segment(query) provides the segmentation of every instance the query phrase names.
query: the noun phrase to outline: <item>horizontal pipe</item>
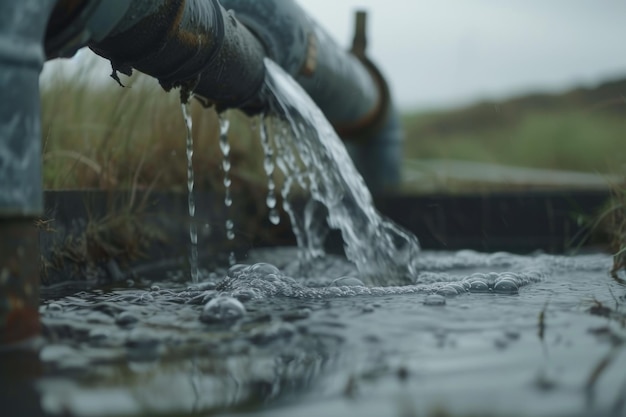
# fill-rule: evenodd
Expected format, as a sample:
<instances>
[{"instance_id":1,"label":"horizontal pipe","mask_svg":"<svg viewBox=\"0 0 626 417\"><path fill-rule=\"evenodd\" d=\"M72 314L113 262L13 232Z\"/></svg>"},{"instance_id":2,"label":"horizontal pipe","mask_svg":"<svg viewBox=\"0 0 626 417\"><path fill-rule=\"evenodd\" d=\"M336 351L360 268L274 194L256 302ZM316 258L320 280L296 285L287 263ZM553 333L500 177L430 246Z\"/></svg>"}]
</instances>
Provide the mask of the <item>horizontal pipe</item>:
<instances>
[{"instance_id":1,"label":"horizontal pipe","mask_svg":"<svg viewBox=\"0 0 626 417\"><path fill-rule=\"evenodd\" d=\"M90 43L91 50L110 60L114 70L129 75L135 69L157 78L166 90L180 86L185 90L205 99L208 104L216 104L220 107L241 107L258 96L265 77L263 59L266 53L255 37L215 0L134 0L129 9L109 35L100 41Z\"/></svg>"}]
</instances>

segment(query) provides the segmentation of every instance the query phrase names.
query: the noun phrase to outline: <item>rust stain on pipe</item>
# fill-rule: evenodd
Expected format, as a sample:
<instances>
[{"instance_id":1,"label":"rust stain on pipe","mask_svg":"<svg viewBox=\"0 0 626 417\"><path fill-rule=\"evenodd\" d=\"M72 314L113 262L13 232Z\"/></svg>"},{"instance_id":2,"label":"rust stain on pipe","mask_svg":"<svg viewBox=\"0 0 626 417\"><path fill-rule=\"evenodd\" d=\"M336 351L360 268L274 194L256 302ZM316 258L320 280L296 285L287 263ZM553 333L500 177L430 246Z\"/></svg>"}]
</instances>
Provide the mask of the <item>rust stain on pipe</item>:
<instances>
[{"instance_id":1,"label":"rust stain on pipe","mask_svg":"<svg viewBox=\"0 0 626 417\"><path fill-rule=\"evenodd\" d=\"M38 335L40 330L39 313L39 256L38 233L32 219L0 219L0 345L8 345L19 342Z\"/></svg>"}]
</instances>

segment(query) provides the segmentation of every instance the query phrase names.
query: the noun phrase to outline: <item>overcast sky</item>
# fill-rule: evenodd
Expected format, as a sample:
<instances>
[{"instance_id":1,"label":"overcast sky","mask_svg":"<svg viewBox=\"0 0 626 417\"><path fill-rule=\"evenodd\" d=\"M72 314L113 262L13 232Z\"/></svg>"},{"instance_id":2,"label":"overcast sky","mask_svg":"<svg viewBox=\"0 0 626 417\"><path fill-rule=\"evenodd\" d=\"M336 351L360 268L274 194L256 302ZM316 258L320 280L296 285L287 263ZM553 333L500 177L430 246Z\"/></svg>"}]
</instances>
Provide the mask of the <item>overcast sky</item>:
<instances>
[{"instance_id":1,"label":"overcast sky","mask_svg":"<svg viewBox=\"0 0 626 417\"><path fill-rule=\"evenodd\" d=\"M580 84L592 85L605 79L626 76L626 0L299 0L300 4L344 47L351 43L354 10L361 8L368 10L370 55L384 71L390 81L398 104L403 108L441 106L460 104L483 98L497 98L531 90L559 90Z\"/></svg>"}]
</instances>

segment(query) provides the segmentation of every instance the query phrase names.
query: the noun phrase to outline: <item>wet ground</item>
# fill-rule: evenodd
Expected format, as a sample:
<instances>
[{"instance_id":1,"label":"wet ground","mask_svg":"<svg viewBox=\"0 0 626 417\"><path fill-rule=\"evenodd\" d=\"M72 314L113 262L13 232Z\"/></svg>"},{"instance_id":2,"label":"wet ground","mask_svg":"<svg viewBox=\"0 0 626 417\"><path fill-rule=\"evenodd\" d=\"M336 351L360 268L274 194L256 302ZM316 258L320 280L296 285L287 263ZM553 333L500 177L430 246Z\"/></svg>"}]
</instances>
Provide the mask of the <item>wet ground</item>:
<instances>
[{"instance_id":1,"label":"wet ground","mask_svg":"<svg viewBox=\"0 0 626 417\"><path fill-rule=\"evenodd\" d=\"M352 266L341 258L330 256L303 271L293 248L254 252L245 262L250 265L215 271L201 271L202 282L192 285L181 271L164 272L162 276L128 281L125 286L66 294L46 292L41 308L45 339L42 349L23 360L30 365L17 365L16 359L4 357L3 402L10 415L65 415L98 416L190 415L311 416L325 415L402 416L443 415L496 415L517 416L626 415L626 345L626 288L608 274L612 261L607 255L579 255L574 257L518 256L503 253L483 254L468 251L452 253L422 253L417 284L398 287L366 287Z\"/></svg>"}]
</instances>

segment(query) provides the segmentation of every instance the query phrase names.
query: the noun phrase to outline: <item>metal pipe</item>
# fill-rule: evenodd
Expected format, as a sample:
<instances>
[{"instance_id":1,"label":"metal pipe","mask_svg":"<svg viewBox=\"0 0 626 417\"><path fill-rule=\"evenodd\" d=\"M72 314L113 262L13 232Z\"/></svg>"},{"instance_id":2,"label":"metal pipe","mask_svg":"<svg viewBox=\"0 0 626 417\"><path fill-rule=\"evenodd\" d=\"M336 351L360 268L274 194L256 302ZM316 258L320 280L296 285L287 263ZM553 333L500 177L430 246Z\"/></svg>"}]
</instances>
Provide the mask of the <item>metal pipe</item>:
<instances>
[{"instance_id":1,"label":"metal pipe","mask_svg":"<svg viewBox=\"0 0 626 417\"><path fill-rule=\"evenodd\" d=\"M370 190L379 193L385 193L398 187L401 182L401 161L402 143L404 139L404 131L401 124L399 114L393 103L390 89L385 78L375 65L366 56L367 38L367 14L363 11L357 11L355 15L355 32L351 52L358 57L365 66L369 69L379 84L381 96L381 110L375 119L370 121L370 125L356 133L355 138L349 138L344 134L345 145L356 167L363 177Z\"/></svg>"},{"instance_id":2,"label":"metal pipe","mask_svg":"<svg viewBox=\"0 0 626 417\"><path fill-rule=\"evenodd\" d=\"M368 59L366 53L367 37L366 12L356 12L355 34L351 51L343 51L324 30L293 0L220 0L223 5L234 12L236 17L258 37L270 58L274 60L299 83L317 104L346 144L356 166L372 191L379 192L400 185L401 145L403 135L398 114L393 105L389 88L384 77L373 62Z\"/></svg>"},{"instance_id":3,"label":"metal pipe","mask_svg":"<svg viewBox=\"0 0 626 417\"><path fill-rule=\"evenodd\" d=\"M234 12L236 17L258 37L270 58L278 64L302 86L342 136L347 136L380 112L381 96L377 80L355 55L342 50L334 41L294 0L221 0L223 5Z\"/></svg>"},{"instance_id":4,"label":"metal pipe","mask_svg":"<svg viewBox=\"0 0 626 417\"><path fill-rule=\"evenodd\" d=\"M255 37L215 0L134 0L128 11L109 35L101 41L90 43L90 47L98 54L110 60L114 70L130 75L133 68L157 78L166 90L183 86L183 90L205 99L207 103L215 104L219 107L240 107L251 104L251 100L257 98L265 77L263 59L266 53Z\"/></svg>"},{"instance_id":5,"label":"metal pipe","mask_svg":"<svg viewBox=\"0 0 626 417\"><path fill-rule=\"evenodd\" d=\"M43 212L43 197L41 167L41 139L39 89L39 76L44 60L43 40L47 22L56 0L22 0L17 1L0 1L0 89L2 96L0 103L0 344L5 346L23 341L36 335L39 329L38 308L39 255L38 246L38 236L33 220Z\"/></svg>"}]
</instances>

